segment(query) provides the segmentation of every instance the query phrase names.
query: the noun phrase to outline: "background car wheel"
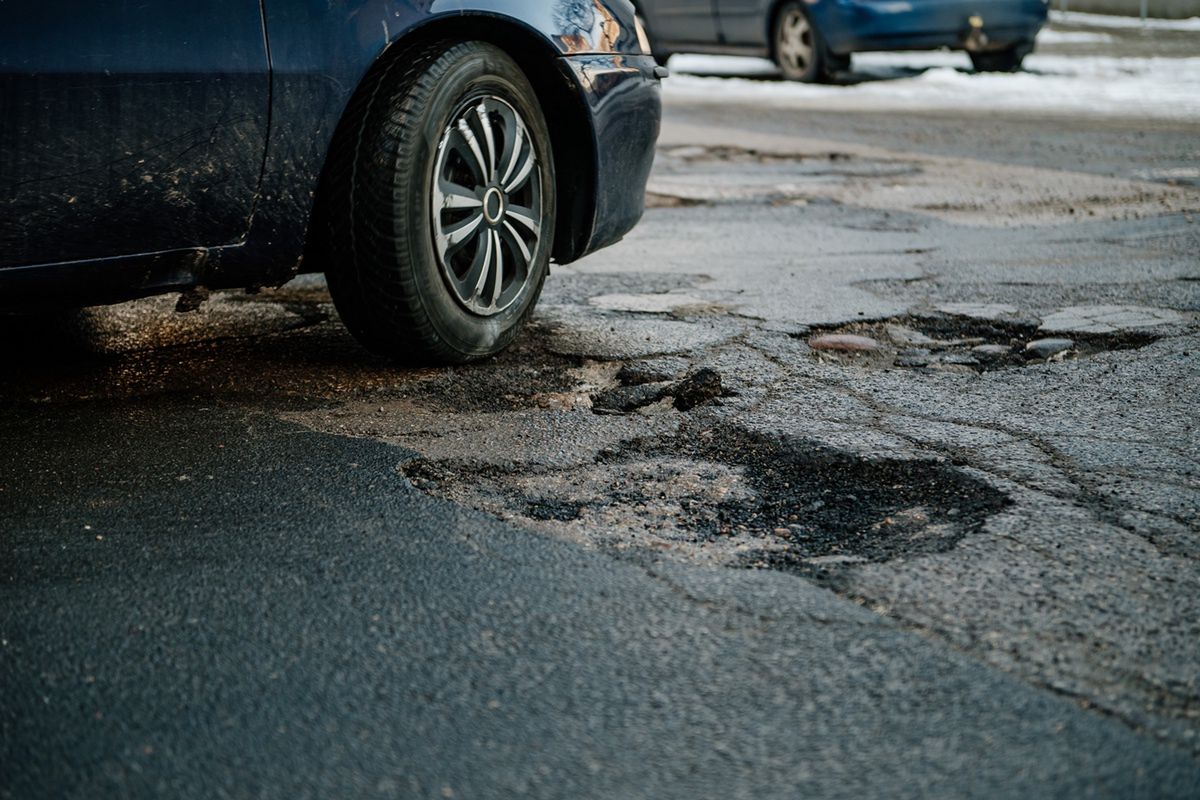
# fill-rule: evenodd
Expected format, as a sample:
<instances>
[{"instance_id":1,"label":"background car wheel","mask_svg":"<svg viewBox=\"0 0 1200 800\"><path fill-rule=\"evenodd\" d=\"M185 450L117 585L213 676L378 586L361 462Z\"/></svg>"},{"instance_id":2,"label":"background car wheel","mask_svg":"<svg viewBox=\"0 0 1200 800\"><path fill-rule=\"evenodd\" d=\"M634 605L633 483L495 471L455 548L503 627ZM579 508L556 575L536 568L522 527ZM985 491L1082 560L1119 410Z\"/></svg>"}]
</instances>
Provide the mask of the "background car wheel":
<instances>
[{"instance_id":1,"label":"background car wheel","mask_svg":"<svg viewBox=\"0 0 1200 800\"><path fill-rule=\"evenodd\" d=\"M1027 46L1018 45L1007 49L994 51L969 53L975 71L982 72L1014 72L1020 70L1024 58L1031 49Z\"/></svg>"},{"instance_id":2,"label":"background car wheel","mask_svg":"<svg viewBox=\"0 0 1200 800\"><path fill-rule=\"evenodd\" d=\"M319 195L320 250L334 302L347 327L368 349L407 362L457 364L492 355L507 347L532 312L547 274L554 228L555 186L550 137L535 94L521 69L502 50L482 42L441 43L389 59L369 76L354 98L335 141Z\"/></svg>"},{"instance_id":3,"label":"background car wheel","mask_svg":"<svg viewBox=\"0 0 1200 800\"><path fill-rule=\"evenodd\" d=\"M812 24L801 2L794 0L783 5L776 18L773 36L773 51L775 60L785 79L806 82L827 81L840 62L831 56L824 41L816 27ZM848 67L848 59L844 60Z\"/></svg>"}]
</instances>

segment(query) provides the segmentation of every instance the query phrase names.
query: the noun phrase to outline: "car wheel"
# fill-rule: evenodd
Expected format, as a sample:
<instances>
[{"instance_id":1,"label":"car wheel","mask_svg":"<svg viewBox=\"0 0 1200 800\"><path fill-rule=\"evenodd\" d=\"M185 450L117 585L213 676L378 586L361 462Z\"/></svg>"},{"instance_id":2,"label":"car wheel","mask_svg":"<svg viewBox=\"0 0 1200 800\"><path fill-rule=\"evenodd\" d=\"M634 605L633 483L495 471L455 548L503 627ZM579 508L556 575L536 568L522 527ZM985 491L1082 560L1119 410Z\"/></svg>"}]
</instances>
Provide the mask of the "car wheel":
<instances>
[{"instance_id":1,"label":"car wheel","mask_svg":"<svg viewBox=\"0 0 1200 800\"><path fill-rule=\"evenodd\" d=\"M835 65L819 32L812 23L800 1L792 0L782 6L777 16L774 29L773 50L775 60L785 79L806 82L827 81L831 76Z\"/></svg>"},{"instance_id":2,"label":"car wheel","mask_svg":"<svg viewBox=\"0 0 1200 800\"><path fill-rule=\"evenodd\" d=\"M462 363L495 354L508 345L532 313L547 274L554 230L555 180L549 133L533 89L517 64L500 49L482 42L442 43L389 59L363 83L338 134L318 199L324 232L322 254L333 301L349 330L370 350L402 361L418 363Z\"/></svg>"},{"instance_id":3,"label":"car wheel","mask_svg":"<svg viewBox=\"0 0 1200 800\"><path fill-rule=\"evenodd\" d=\"M1016 46L1002 50L970 53L969 55L975 70L979 72L1015 72L1020 69L1024 58L1028 51L1027 47Z\"/></svg>"}]
</instances>

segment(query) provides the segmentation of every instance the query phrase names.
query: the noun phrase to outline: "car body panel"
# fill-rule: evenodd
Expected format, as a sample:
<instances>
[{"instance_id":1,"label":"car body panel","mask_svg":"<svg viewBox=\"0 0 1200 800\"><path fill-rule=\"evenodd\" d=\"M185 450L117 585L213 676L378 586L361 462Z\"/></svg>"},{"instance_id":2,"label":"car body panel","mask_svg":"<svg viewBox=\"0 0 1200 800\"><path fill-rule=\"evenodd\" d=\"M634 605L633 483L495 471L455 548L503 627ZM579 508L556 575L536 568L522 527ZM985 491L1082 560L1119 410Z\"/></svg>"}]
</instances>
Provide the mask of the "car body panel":
<instances>
[{"instance_id":1,"label":"car body panel","mask_svg":"<svg viewBox=\"0 0 1200 800\"><path fill-rule=\"evenodd\" d=\"M832 52L840 55L875 50L966 48L972 16L980 19L990 49L1031 42L1045 22L1048 8L1045 0L812 0L804 5ZM662 20L651 32L656 48L664 51L733 52L769 56L772 21L780 0L639 0L639 6L648 19ZM656 13L660 5L688 3L698 12L710 8L717 23L712 35L696 38L689 29L668 24L671 20Z\"/></svg>"},{"instance_id":2,"label":"car body panel","mask_svg":"<svg viewBox=\"0 0 1200 800\"><path fill-rule=\"evenodd\" d=\"M659 132L660 107L659 82L655 75L655 62L651 56L614 56L594 55L570 57L566 61L579 84L591 87L584 95L590 107L589 116L593 121L596 184L595 188L596 206L592 228L583 250L590 252L613 243L636 224L643 212L644 192L635 192L636 197L631 197L630 187L645 187L652 166Z\"/></svg>"},{"instance_id":3,"label":"car body panel","mask_svg":"<svg viewBox=\"0 0 1200 800\"><path fill-rule=\"evenodd\" d=\"M59 5L38 0L9 0L0 7L0 266L122 255L129 252L129 231L138 230L139 249L155 251L179 247L236 243L247 234L261 175L269 108L269 67L258 0L193 0L183 5L166 0L80 4L65 13Z\"/></svg>"},{"instance_id":4,"label":"car body panel","mask_svg":"<svg viewBox=\"0 0 1200 800\"><path fill-rule=\"evenodd\" d=\"M235 240L226 235L182 243L185 247L155 247L82 263L38 264L34 268L0 269L0 305L19 294L48 300L58 295L66 275L100 289L106 272L120 276L103 302L200 284L213 288L278 284L305 268L318 270L319 264L302 265L309 222L327 151L347 104L371 66L389 50L421 37L453 37L466 30L473 37L509 42L510 54L555 74L553 84L573 88L582 102L575 102L588 134L580 152L593 167L593 189L572 244L555 253L564 262L621 237L641 216L645 183L659 121L658 81L652 61L642 55L628 0L262 0L259 13L269 59L270 102L255 116L261 142L244 137L245 150L257 160L246 229ZM22 177L0 174L0 201L12 194ZM29 211L12 222L28 231L39 219ZM32 91L8 82L4 102ZM10 3L0 5L0 30L8 23ZM124 227L125 241L141 241L128 232L145 228ZM235 4L246 0L206 0L215 4Z\"/></svg>"},{"instance_id":5,"label":"car body panel","mask_svg":"<svg viewBox=\"0 0 1200 800\"><path fill-rule=\"evenodd\" d=\"M707 41L715 39L718 35L717 18L717 0L657 0L651 3L639 3L638 7L652 36L657 39L668 39L682 41Z\"/></svg>"},{"instance_id":6,"label":"car body panel","mask_svg":"<svg viewBox=\"0 0 1200 800\"><path fill-rule=\"evenodd\" d=\"M717 7L718 27L720 41L727 44L764 45L768 34L770 5L762 0L714 0Z\"/></svg>"}]
</instances>

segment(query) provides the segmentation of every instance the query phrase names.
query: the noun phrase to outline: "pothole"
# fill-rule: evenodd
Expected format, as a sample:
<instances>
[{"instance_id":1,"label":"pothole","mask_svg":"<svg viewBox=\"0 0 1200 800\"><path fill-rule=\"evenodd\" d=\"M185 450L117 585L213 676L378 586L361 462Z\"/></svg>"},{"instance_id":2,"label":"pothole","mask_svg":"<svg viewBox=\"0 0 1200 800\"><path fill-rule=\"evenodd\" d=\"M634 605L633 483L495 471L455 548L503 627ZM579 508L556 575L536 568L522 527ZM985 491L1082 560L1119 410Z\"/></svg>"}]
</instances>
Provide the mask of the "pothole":
<instances>
[{"instance_id":1,"label":"pothole","mask_svg":"<svg viewBox=\"0 0 1200 800\"><path fill-rule=\"evenodd\" d=\"M908 316L882 320L858 322L832 327L815 328L803 336L819 361L850 363L873 368L901 368L971 373L1013 368L1031 364L1085 358L1103 352L1141 348L1158 340L1160 335L1143 331L1115 331L1104 333L1060 333L1043 330L1041 320L1016 317L987 319L952 315Z\"/></svg>"},{"instance_id":2,"label":"pothole","mask_svg":"<svg viewBox=\"0 0 1200 800\"><path fill-rule=\"evenodd\" d=\"M796 154L780 154L729 146L682 146L660 150L655 172L650 183L647 201L651 207L679 207L725 203L742 203L801 204L829 202L828 186L839 186L858 181L898 180L922 173L922 167L914 162L861 157L839 152Z\"/></svg>"},{"instance_id":3,"label":"pothole","mask_svg":"<svg viewBox=\"0 0 1200 800\"><path fill-rule=\"evenodd\" d=\"M684 145L659 150L665 159L691 164L706 163L756 164L770 166L805 163L809 165L809 170L820 170L854 174L864 169L873 170L877 165L899 163L873 159L866 159L847 153L837 151L801 154L781 154L749 148L721 145L714 146ZM911 172L912 166L904 162L901 169Z\"/></svg>"},{"instance_id":4,"label":"pothole","mask_svg":"<svg viewBox=\"0 0 1200 800\"><path fill-rule=\"evenodd\" d=\"M782 570L833 584L844 568L946 551L1011 502L1000 491L944 461L870 458L796 439L771 437L734 427L700 428L689 426L673 437L636 441L601 453L593 463L567 470L486 471L449 463L413 462L403 470L416 487L550 533L586 542L629 557L668 550L690 559L734 567Z\"/></svg>"}]
</instances>

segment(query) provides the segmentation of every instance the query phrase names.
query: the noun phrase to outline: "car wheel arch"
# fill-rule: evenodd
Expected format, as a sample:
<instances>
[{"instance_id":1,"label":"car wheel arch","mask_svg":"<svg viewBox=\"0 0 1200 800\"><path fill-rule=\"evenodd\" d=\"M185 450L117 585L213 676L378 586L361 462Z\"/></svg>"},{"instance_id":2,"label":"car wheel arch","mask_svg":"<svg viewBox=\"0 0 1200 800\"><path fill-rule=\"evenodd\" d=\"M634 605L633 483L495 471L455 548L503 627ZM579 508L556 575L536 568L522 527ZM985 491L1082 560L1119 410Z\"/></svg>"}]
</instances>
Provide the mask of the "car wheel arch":
<instances>
[{"instance_id":1,"label":"car wheel arch","mask_svg":"<svg viewBox=\"0 0 1200 800\"><path fill-rule=\"evenodd\" d=\"M559 202L552 256L557 263L567 263L579 257L590 238L595 212L595 141L589 114L577 95L578 88L555 47L534 30L508 18L479 13L435 18L396 37L383 49L362 76L344 109L327 151L310 216L305 252L306 262L315 252L312 240L328 163L328 153L333 152L339 137L345 135L343 124L352 112L356 98L373 73L410 51L436 41L482 41L500 48L519 65L536 93L549 130L555 162Z\"/></svg>"}]
</instances>

